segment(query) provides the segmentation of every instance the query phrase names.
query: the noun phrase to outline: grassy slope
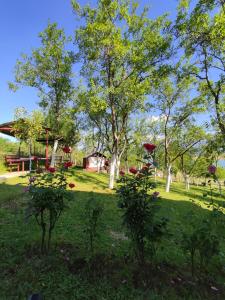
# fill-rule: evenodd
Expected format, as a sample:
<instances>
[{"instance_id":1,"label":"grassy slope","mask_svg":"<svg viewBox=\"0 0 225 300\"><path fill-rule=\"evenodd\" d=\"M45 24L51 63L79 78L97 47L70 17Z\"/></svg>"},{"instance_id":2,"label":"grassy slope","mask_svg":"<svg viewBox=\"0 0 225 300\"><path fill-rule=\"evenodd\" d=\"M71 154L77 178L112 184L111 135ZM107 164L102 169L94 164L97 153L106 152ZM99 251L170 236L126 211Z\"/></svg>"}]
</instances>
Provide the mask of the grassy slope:
<instances>
[{"instance_id":1,"label":"grassy slope","mask_svg":"<svg viewBox=\"0 0 225 300\"><path fill-rule=\"evenodd\" d=\"M177 243L181 235L181 230L188 227L189 220L185 216L192 207L199 214L199 218L205 216L208 212L206 205L201 208L192 204L190 200L194 198L201 201L202 190L194 187L190 193L184 193L182 184L174 184L170 194L164 193L162 182L157 187L161 194L161 214L169 218L169 228L172 235L164 241L163 248L159 250L155 261L164 261L164 267L159 263L159 268L164 268L160 274L156 273L151 289L138 287L134 288L133 279L131 275L135 273L135 268L132 263L126 264L125 259L129 251L129 245L127 241L122 239L120 234L123 230L121 223L120 212L117 207L115 194L107 189L107 176L88 173L74 169L71 180L77 184L74 194L74 201L70 203L70 207L62 216L53 235L53 245L51 253L48 257L40 257L39 252L39 229L33 220L25 222L24 217L25 197L24 199L23 187L26 182L25 178L10 179L0 185L0 239L1 243L0 254L0 283L0 299L25 299L31 293L40 291L48 299L63 299L67 300L74 299L205 299L213 297L214 292L210 290L210 284L207 283L203 288L183 278L189 278L189 267L184 256ZM101 239L98 245L99 258L96 264L96 273L94 277L88 273L81 258L86 256L86 241L83 231L83 207L92 190L105 207L104 214L104 231L101 235ZM221 288L222 274L216 274L217 278L213 281ZM183 279L181 283L174 283L174 277ZM219 299L223 295L218 295Z\"/></svg>"}]
</instances>

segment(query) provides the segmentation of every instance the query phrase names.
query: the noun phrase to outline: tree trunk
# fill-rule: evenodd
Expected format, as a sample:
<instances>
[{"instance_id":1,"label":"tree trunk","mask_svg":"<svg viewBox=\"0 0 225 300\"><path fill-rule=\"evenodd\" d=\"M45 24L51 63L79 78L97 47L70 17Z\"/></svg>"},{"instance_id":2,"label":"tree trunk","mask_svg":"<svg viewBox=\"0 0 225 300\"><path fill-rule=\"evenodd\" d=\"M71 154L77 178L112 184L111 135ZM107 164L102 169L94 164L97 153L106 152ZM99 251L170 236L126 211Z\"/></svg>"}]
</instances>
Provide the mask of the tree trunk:
<instances>
[{"instance_id":1,"label":"tree trunk","mask_svg":"<svg viewBox=\"0 0 225 300\"><path fill-rule=\"evenodd\" d=\"M166 182L166 192L170 192L171 178L171 166L170 164L167 168L167 170L166 177L167 175Z\"/></svg>"},{"instance_id":2,"label":"tree trunk","mask_svg":"<svg viewBox=\"0 0 225 300\"><path fill-rule=\"evenodd\" d=\"M32 165L31 152L31 148L32 146L30 141L29 146L29 172L33 171L32 170Z\"/></svg>"},{"instance_id":3,"label":"tree trunk","mask_svg":"<svg viewBox=\"0 0 225 300\"><path fill-rule=\"evenodd\" d=\"M100 173L101 165L101 157L98 156L97 159L97 173Z\"/></svg>"},{"instance_id":4,"label":"tree trunk","mask_svg":"<svg viewBox=\"0 0 225 300\"><path fill-rule=\"evenodd\" d=\"M190 189L190 180L189 175L185 174L184 176L185 180L185 187L188 192Z\"/></svg>"},{"instance_id":5,"label":"tree trunk","mask_svg":"<svg viewBox=\"0 0 225 300\"><path fill-rule=\"evenodd\" d=\"M53 167L55 166L55 158L58 146L58 140L54 140L54 145L52 151L51 162L50 166Z\"/></svg>"},{"instance_id":6,"label":"tree trunk","mask_svg":"<svg viewBox=\"0 0 225 300\"><path fill-rule=\"evenodd\" d=\"M116 164L116 179L119 179L120 166L120 162L121 163L119 158L118 157Z\"/></svg>"},{"instance_id":7,"label":"tree trunk","mask_svg":"<svg viewBox=\"0 0 225 300\"><path fill-rule=\"evenodd\" d=\"M109 187L111 189L115 188L114 187L115 172L116 168L116 157L117 157L115 153L113 154L112 155L112 156L110 164L110 172Z\"/></svg>"}]
</instances>

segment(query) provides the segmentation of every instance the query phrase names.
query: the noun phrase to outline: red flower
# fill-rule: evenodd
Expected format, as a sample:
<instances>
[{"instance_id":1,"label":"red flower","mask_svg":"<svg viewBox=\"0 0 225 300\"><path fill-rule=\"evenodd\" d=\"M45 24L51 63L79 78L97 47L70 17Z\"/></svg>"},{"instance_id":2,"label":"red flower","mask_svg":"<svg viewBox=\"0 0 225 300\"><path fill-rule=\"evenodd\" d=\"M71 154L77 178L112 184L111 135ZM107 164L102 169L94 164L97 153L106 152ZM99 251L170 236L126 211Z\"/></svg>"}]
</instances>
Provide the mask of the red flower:
<instances>
[{"instance_id":1,"label":"red flower","mask_svg":"<svg viewBox=\"0 0 225 300\"><path fill-rule=\"evenodd\" d=\"M119 172L120 176L124 176L125 174L126 173L122 170Z\"/></svg>"},{"instance_id":2,"label":"red flower","mask_svg":"<svg viewBox=\"0 0 225 300\"><path fill-rule=\"evenodd\" d=\"M208 168L208 172L211 174L215 174L216 170L217 170L216 166L212 165L211 164Z\"/></svg>"},{"instance_id":3,"label":"red flower","mask_svg":"<svg viewBox=\"0 0 225 300\"><path fill-rule=\"evenodd\" d=\"M70 160L69 162L65 162L64 165L65 169L66 168L72 167L73 164Z\"/></svg>"},{"instance_id":4,"label":"red flower","mask_svg":"<svg viewBox=\"0 0 225 300\"><path fill-rule=\"evenodd\" d=\"M155 150L156 146L157 145L146 143L144 145L143 143L143 148L144 146L145 150L149 152L153 152Z\"/></svg>"},{"instance_id":5,"label":"red flower","mask_svg":"<svg viewBox=\"0 0 225 300\"><path fill-rule=\"evenodd\" d=\"M63 152L66 153L71 153L71 147L67 146L66 145L63 149Z\"/></svg>"},{"instance_id":6,"label":"red flower","mask_svg":"<svg viewBox=\"0 0 225 300\"><path fill-rule=\"evenodd\" d=\"M137 170L135 167L132 167L129 169L130 173L135 174L137 174L138 171Z\"/></svg>"},{"instance_id":7,"label":"red flower","mask_svg":"<svg viewBox=\"0 0 225 300\"><path fill-rule=\"evenodd\" d=\"M37 161L38 159L37 155L36 157L35 155L33 158L34 161Z\"/></svg>"},{"instance_id":8,"label":"red flower","mask_svg":"<svg viewBox=\"0 0 225 300\"><path fill-rule=\"evenodd\" d=\"M49 167L48 170L50 173L53 173L57 170L53 167Z\"/></svg>"},{"instance_id":9,"label":"red flower","mask_svg":"<svg viewBox=\"0 0 225 300\"><path fill-rule=\"evenodd\" d=\"M151 165L151 163L147 163L146 166L149 168Z\"/></svg>"},{"instance_id":10,"label":"red flower","mask_svg":"<svg viewBox=\"0 0 225 300\"><path fill-rule=\"evenodd\" d=\"M69 183L69 186L71 189L75 187L75 184L73 183Z\"/></svg>"}]
</instances>

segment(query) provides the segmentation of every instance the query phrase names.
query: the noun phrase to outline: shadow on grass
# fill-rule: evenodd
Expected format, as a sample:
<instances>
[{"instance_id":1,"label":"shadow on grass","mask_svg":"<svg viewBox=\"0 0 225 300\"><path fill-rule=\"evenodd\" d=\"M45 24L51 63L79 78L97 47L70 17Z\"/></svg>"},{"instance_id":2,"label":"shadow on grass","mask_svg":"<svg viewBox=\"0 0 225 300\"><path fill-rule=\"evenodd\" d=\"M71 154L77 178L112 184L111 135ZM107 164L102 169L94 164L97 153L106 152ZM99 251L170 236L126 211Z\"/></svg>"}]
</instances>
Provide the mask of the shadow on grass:
<instances>
[{"instance_id":1,"label":"shadow on grass","mask_svg":"<svg viewBox=\"0 0 225 300\"><path fill-rule=\"evenodd\" d=\"M74 179L76 179L82 183L88 184L92 184L96 186L101 187L103 190L108 189L108 181L107 174L101 173L100 174L88 172L81 169L79 169L75 168L70 170L70 174L76 178ZM98 178L95 177L98 176Z\"/></svg>"},{"instance_id":2,"label":"shadow on grass","mask_svg":"<svg viewBox=\"0 0 225 300\"><path fill-rule=\"evenodd\" d=\"M172 182L170 189L170 193L167 194L170 195L174 193L174 194L178 196L178 197L183 196L187 198L191 201L192 200L197 200L206 205L210 204L211 202L210 190L209 187L190 185L190 190L185 190L185 185L179 182L174 182L173 184ZM222 195L219 194L221 193L214 188L212 192L212 194L213 202L223 207L225 207L225 191L223 188L222 191ZM160 181L157 182L157 187L158 187L165 191L165 182L164 182L160 180ZM207 193L207 196L204 196L205 193Z\"/></svg>"},{"instance_id":3,"label":"shadow on grass","mask_svg":"<svg viewBox=\"0 0 225 300\"><path fill-rule=\"evenodd\" d=\"M60 292L67 290L70 285L74 291L73 285L77 278L82 275L82 270L79 269L80 264L85 267L86 260L80 261L87 255L86 250L86 238L84 234L84 208L87 200L93 195L104 205L104 211L103 215L105 226L105 232L99 243L99 253L103 253L103 256L96 257L96 261L92 269L96 271L98 277L102 278L106 276L108 284L115 284L115 286L124 286L124 280L129 282L129 278L140 272L133 270L131 262L121 264L121 256L118 255L119 251L123 252L123 256L130 252L126 243L110 235L110 232L122 233L124 230L121 223L121 211L117 206L117 195L110 193L79 191L74 190L73 192L74 199L70 201L68 209L66 209L56 226L53 236L54 251L50 257L40 258L37 249L40 238L39 228L35 224L34 220L24 223L23 212L18 215L16 221L11 207L0 206L1 222L0 240L4 241L0 250L0 268L4 268L4 273L0 274L4 283L5 295L10 296L12 290L17 290L20 285L20 295L29 294L30 290L41 288L46 294L54 292L53 283L57 277L56 285L60 282ZM189 201L180 200L174 201L167 198L163 198L158 201L161 206L160 214L169 218L170 228L174 236L168 242L173 244L173 238L178 236L181 231L189 224L189 220L185 217L188 211L193 209L203 217L208 215L209 211L198 206ZM153 289L158 288L158 282L163 282L170 290L173 285L168 287L168 283L179 275L184 280L181 274L183 266L177 264L174 275L173 268L161 266L162 271L154 273L155 279L150 281ZM20 200L23 193L23 188L22 183L11 185L3 182L0 186L0 201L5 203L13 199L20 204ZM82 182L86 182L105 187L104 175L100 180L86 173L82 174L74 172L75 178L81 178ZM170 261L176 264L176 257L179 246L175 245L173 252L170 253ZM44 282L48 283L44 286L37 286L40 276ZM171 190L178 194L182 192L175 188ZM72 281L67 284L64 278L70 278ZM69 295L67 299L82 299L70 296ZM179 285L177 282L177 293L180 294ZM91 282L87 280L86 291ZM166 279L162 280L163 274L167 274ZM129 296L120 299L130 299ZM186 291L185 284L182 288ZM132 279L131 277L131 286L133 286ZM48 282L50 276L52 281ZM85 273L83 278L87 278ZM169 251L167 247L165 251Z\"/></svg>"}]
</instances>

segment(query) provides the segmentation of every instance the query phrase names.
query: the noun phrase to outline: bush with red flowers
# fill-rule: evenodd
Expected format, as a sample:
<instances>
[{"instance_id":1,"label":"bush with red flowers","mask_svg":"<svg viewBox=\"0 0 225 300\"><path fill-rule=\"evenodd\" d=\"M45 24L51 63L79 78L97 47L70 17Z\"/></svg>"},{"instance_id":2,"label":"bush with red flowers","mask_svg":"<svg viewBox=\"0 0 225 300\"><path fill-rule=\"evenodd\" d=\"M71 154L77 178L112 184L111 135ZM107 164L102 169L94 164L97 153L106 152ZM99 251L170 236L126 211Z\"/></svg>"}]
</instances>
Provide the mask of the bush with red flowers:
<instances>
[{"instance_id":1,"label":"bush with red flowers","mask_svg":"<svg viewBox=\"0 0 225 300\"><path fill-rule=\"evenodd\" d=\"M207 183L209 187L210 191L208 194L208 190L204 191L203 196L206 197L210 194L211 202L211 204L214 204L213 193L214 188L215 190L215 184L214 184L215 182L217 187L218 185L220 194L221 196L222 188L221 190L221 185L218 178L216 174L217 168L215 165L210 165L207 170L206 177L210 179L207 182Z\"/></svg>"},{"instance_id":2,"label":"bush with red flowers","mask_svg":"<svg viewBox=\"0 0 225 300\"><path fill-rule=\"evenodd\" d=\"M130 173L133 175L122 176L118 182L117 192L119 196L118 206L123 212L122 219L123 217L123 223L127 230L127 233L131 240L135 255L138 263L143 264L147 253L147 249L150 250L149 254L154 254L156 250L156 246L166 229L167 219L156 216L157 211L159 207L154 200L159 196L158 192L154 192L152 196L148 192L156 186L152 179L152 176L154 172L154 167L152 153L149 152L147 156L145 156L143 160L141 160L144 166L139 172L135 167L130 168Z\"/></svg>"},{"instance_id":3,"label":"bush with red flowers","mask_svg":"<svg viewBox=\"0 0 225 300\"><path fill-rule=\"evenodd\" d=\"M35 176L30 177L29 182L29 189L27 189L29 195L28 206L26 212L27 218L33 216L34 216L37 223L41 228L42 232L41 245L41 252L45 253L49 251L50 247L52 232L55 226L57 221L66 207L65 200L73 199L72 191L67 190L67 185L66 170L64 166L61 167L58 172L55 168L51 167L48 168L48 172L42 173L38 172ZM75 187L75 183L69 183L69 186L71 189ZM67 165L70 166L72 162L68 162Z\"/></svg>"}]
</instances>

